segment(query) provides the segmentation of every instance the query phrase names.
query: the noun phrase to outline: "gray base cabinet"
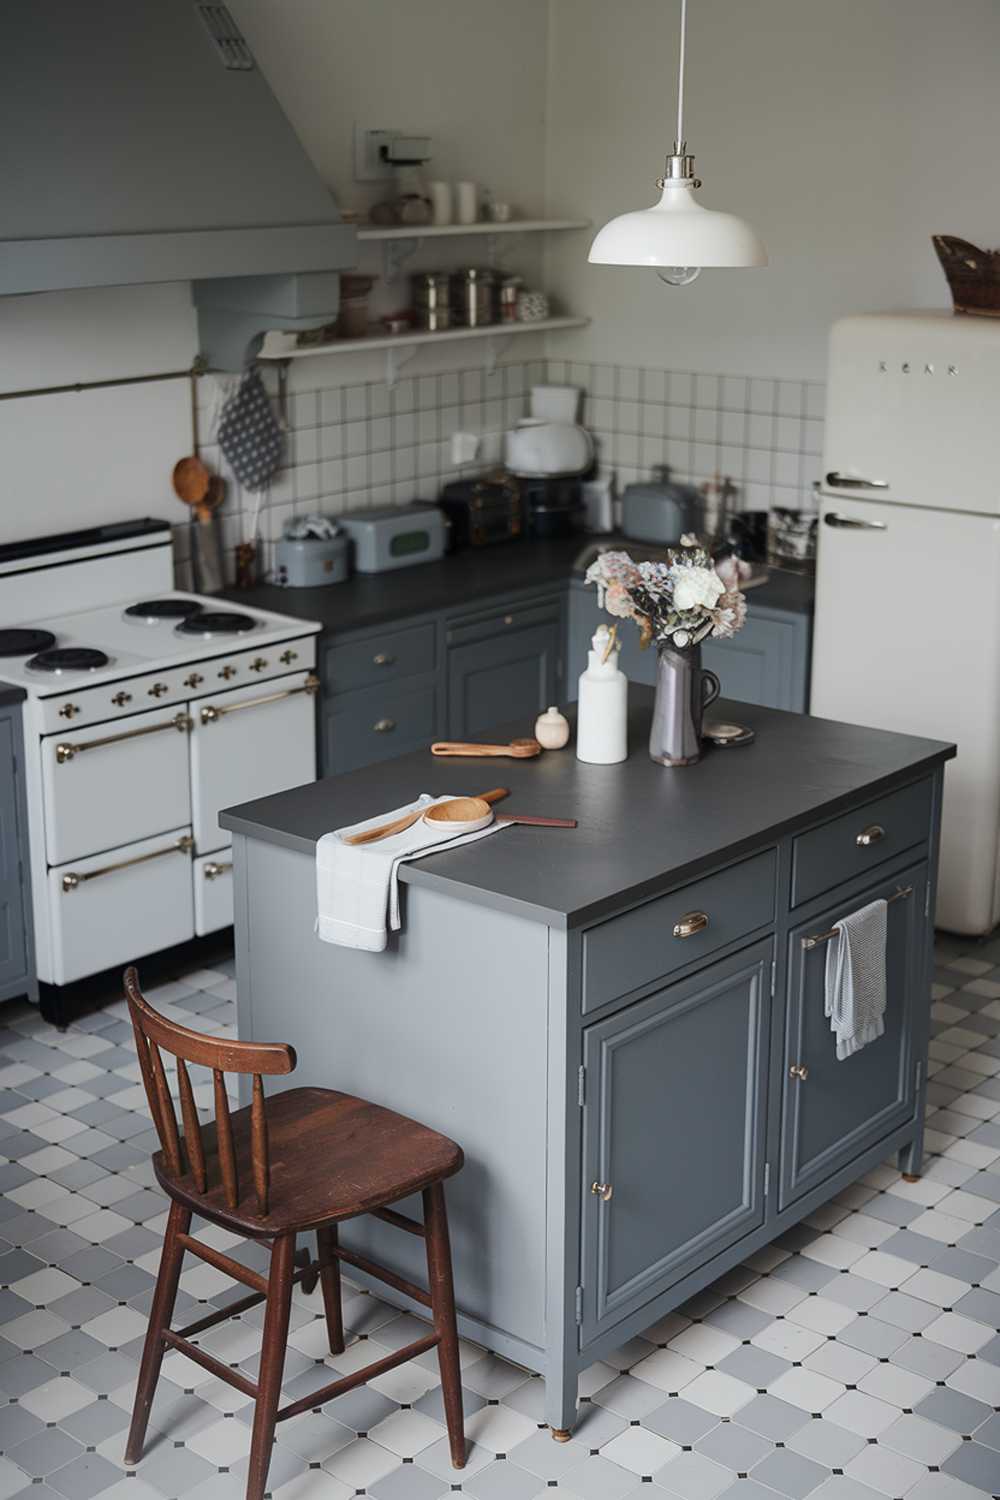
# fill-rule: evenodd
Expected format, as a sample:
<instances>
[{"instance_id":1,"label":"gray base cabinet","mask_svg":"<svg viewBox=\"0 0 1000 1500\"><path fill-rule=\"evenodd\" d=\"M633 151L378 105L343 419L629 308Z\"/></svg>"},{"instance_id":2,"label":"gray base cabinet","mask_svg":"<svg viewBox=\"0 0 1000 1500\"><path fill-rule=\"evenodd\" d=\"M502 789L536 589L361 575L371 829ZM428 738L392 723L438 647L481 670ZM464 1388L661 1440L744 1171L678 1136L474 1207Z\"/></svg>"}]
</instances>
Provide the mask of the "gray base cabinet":
<instances>
[{"instance_id":1,"label":"gray base cabinet","mask_svg":"<svg viewBox=\"0 0 1000 1500\"><path fill-rule=\"evenodd\" d=\"M37 1001L38 989L34 971L34 949L30 886L28 881L27 820L23 779L20 770L22 736L20 707L16 704L0 708L0 999L23 995Z\"/></svg>"},{"instance_id":2,"label":"gray base cabinet","mask_svg":"<svg viewBox=\"0 0 1000 1500\"><path fill-rule=\"evenodd\" d=\"M523 719L527 735L537 714L559 698L562 646L562 614L559 601L492 612L478 619L449 625L447 633L448 711L448 737L459 740L477 737L500 720Z\"/></svg>"}]
</instances>

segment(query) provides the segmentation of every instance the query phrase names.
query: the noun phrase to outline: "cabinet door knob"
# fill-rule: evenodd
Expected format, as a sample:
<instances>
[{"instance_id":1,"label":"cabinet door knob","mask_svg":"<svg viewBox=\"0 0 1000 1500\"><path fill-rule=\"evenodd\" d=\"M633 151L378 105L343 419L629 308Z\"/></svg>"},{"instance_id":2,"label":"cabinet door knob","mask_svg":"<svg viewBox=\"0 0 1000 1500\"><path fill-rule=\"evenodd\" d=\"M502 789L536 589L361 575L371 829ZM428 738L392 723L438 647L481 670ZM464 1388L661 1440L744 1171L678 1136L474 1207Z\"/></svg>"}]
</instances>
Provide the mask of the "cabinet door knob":
<instances>
[{"instance_id":1,"label":"cabinet door knob","mask_svg":"<svg viewBox=\"0 0 1000 1500\"><path fill-rule=\"evenodd\" d=\"M792 1078L802 1082L806 1081L809 1075L809 1071L808 1066L800 1063L792 1063L789 1068L789 1076Z\"/></svg>"},{"instance_id":2,"label":"cabinet door knob","mask_svg":"<svg viewBox=\"0 0 1000 1500\"><path fill-rule=\"evenodd\" d=\"M708 915L703 912L690 912L683 915L673 927L673 937L678 938L688 938L706 929L709 925Z\"/></svg>"},{"instance_id":3,"label":"cabinet door knob","mask_svg":"<svg viewBox=\"0 0 1000 1500\"><path fill-rule=\"evenodd\" d=\"M597 1182L596 1181L591 1184L591 1193L596 1196L600 1197L602 1201L607 1202L611 1200L613 1193L613 1185L609 1183Z\"/></svg>"},{"instance_id":4,"label":"cabinet door knob","mask_svg":"<svg viewBox=\"0 0 1000 1500\"><path fill-rule=\"evenodd\" d=\"M380 667L390 666L395 663L396 658L392 655L387 653L379 652L373 658L373 664Z\"/></svg>"},{"instance_id":5,"label":"cabinet door knob","mask_svg":"<svg viewBox=\"0 0 1000 1500\"><path fill-rule=\"evenodd\" d=\"M259 672L267 668L268 664L268 660L262 657L256 657L250 664L250 671Z\"/></svg>"},{"instance_id":6,"label":"cabinet door knob","mask_svg":"<svg viewBox=\"0 0 1000 1500\"><path fill-rule=\"evenodd\" d=\"M394 730L396 726L395 721L390 718L382 718L375 722L373 726L374 733L385 733Z\"/></svg>"},{"instance_id":7,"label":"cabinet door knob","mask_svg":"<svg viewBox=\"0 0 1000 1500\"><path fill-rule=\"evenodd\" d=\"M856 837L856 846L861 847L868 847L878 842L885 837L885 829L879 825L873 824L863 829Z\"/></svg>"},{"instance_id":8,"label":"cabinet door knob","mask_svg":"<svg viewBox=\"0 0 1000 1500\"><path fill-rule=\"evenodd\" d=\"M124 690L120 690L112 696L111 701L115 706L122 707L126 704L132 701L132 695Z\"/></svg>"}]
</instances>

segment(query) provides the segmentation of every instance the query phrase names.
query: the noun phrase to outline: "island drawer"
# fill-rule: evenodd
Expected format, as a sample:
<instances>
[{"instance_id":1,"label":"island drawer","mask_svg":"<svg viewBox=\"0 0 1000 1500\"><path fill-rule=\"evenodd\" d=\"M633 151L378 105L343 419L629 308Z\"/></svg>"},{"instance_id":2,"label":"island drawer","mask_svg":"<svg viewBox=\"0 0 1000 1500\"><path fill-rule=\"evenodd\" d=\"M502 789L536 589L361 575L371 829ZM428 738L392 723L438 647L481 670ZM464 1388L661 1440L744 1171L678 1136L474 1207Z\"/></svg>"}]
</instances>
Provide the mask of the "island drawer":
<instances>
[{"instance_id":1,"label":"island drawer","mask_svg":"<svg viewBox=\"0 0 1000 1500\"><path fill-rule=\"evenodd\" d=\"M583 974L582 1007L584 1014L711 954L774 920L777 858L775 849L768 850L586 930L583 936Z\"/></svg>"},{"instance_id":2,"label":"island drawer","mask_svg":"<svg viewBox=\"0 0 1000 1500\"><path fill-rule=\"evenodd\" d=\"M899 854L926 844L930 833L933 800L931 780L927 779L890 793L797 837L793 842L793 857L791 905L796 907L846 881L865 873Z\"/></svg>"},{"instance_id":3,"label":"island drawer","mask_svg":"<svg viewBox=\"0 0 1000 1500\"><path fill-rule=\"evenodd\" d=\"M404 685L400 684L387 688L366 688L336 696L325 704L322 725L322 750L324 775L341 774L412 751L431 742L438 733L437 695L434 678L424 676Z\"/></svg>"},{"instance_id":4,"label":"island drawer","mask_svg":"<svg viewBox=\"0 0 1000 1500\"><path fill-rule=\"evenodd\" d=\"M412 678L415 674L433 671L435 664L435 626L433 622L377 633L360 640L331 645L325 652L323 664L323 684L328 692L337 693Z\"/></svg>"}]
</instances>

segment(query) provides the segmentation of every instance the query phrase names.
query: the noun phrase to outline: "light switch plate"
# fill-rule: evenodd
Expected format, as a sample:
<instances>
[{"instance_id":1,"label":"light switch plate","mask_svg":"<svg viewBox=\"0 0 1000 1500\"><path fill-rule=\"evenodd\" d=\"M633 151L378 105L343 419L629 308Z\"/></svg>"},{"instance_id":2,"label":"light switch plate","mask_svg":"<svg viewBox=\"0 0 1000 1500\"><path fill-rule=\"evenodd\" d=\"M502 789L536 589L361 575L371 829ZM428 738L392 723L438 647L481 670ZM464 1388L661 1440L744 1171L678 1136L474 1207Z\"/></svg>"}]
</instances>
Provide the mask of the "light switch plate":
<instances>
[{"instance_id":1,"label":"light switch plate","mask_svg":"<svg viewBox=\"0 0 1000 1500\"><path fill-rule=\"evenodd\" d=\"M354 176L356 181L379 181L393 179L394 167L380 157L380 151L400 135L400 130L366 127L356 122L354 128Z\"/></svg>"}]
</instances>

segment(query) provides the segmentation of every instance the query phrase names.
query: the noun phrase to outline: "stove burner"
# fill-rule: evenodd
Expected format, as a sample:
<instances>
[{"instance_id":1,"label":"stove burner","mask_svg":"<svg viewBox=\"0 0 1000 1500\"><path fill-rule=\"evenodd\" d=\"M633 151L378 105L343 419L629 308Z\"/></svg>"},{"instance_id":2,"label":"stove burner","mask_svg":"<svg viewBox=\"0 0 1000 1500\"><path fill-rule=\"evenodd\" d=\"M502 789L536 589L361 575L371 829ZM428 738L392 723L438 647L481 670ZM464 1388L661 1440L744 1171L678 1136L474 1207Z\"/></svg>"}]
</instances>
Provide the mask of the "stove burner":
<instances>
[{"instance_id":1,"label":"stove burner","mask_svg":"<svg viewBox=\"0 0 1000 1500\"><path fill-rule=\"evenodd\" d=\"M69 672L93 671L108 664L110 659L105 652L92 648L79 648L68 648L47 649L32 657L27 666L34 671L59 675Z\"/></svg>"},{"instance_id":2,"label":"stove burner","mask_svg":"<svg viewBox=\"0 0 1000 1500\"><path fill-rule=\"evenodd\" d=\"M0 657L18 657L46 651L55 645L56 637L51 631L39 629L20 628L0 629Z\"/></svg>"},{"instance_id":3,"label":"stove burner","mask_svg":"<svg viewBox=\"0 0 1000 1500\"><path fill-rule=\"evenodd\" d=\"M201 607L198 603L190 600L174 599L141 600L125 609L125 616L143 623L158 623L162 621L171 621L182 620L200 611Z\"/></svg>"},{"instance_id":4,"label":"stove burner","mask_svg":"<svg viewBox=\"0 0 1000 1500\"><path fill-rule=\"evenodd\" d=\"M250 616L239 612L201 610L181 621L176 628L177 633L208 638L219 635L232 635L246 632L253 629L257 622Z\"/></svg>"}]
</instances>

